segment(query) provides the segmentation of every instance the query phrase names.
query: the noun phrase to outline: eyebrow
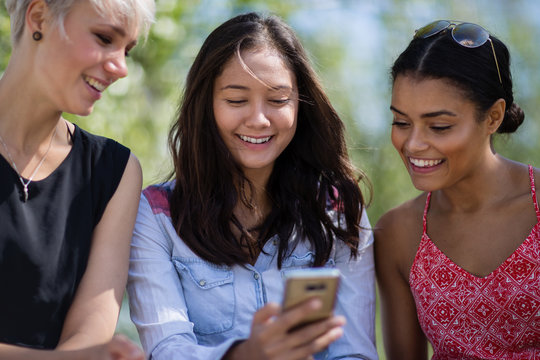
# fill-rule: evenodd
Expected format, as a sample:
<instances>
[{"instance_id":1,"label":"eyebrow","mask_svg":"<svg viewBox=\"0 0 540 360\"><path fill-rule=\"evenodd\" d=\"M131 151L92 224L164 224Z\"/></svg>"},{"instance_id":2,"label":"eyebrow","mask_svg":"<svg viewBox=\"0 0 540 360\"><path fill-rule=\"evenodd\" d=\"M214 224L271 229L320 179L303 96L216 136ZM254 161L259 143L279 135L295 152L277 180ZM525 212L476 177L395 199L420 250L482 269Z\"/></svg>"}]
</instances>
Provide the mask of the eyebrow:
<instances>
[{"instance_id":1,"label":"eyebrow","mask_svg":"<svg viewBox=\"0 0 540 360\"><path fill-rule=\"evenodd\" d=\"M219 89L221 90L225 90L229 89L238 90L249 90L250 88L246 86L233 84L229 84ZM269 87L269 89L274 91L285 90L291 90L292 92L293 88L291 86L283 85L277 85L279 86Z\"/></svg>"},{"instance_id":2,"label":"eyebrow","mask_svg":"<svg viewBox=\"0 0 540 360\"><path fill-rule=\"evenodd\" d=\"M106 25L110 27L116 32L120 35L124 37L126 36L126 33L124 29L118 26L108 24L110 25Z\"/></svg>"},{"instance_id":3,"label":"eyebrow","mask_svg":"<svg viewBox=\"0 0 540 360\"><path fill-rule=\"evenodd\" d=\"M444 115L450 116L454 117L458 115L450 111L446 110L439 110L441 111L436 111L422 114L420 118L432 118ZM407 114L399 110L393 106L390 106L390 110L391 110L402 115L408 116L407 115Z\"/></svg>"},{"instance_id":4,"label":"eyebrow","mask_svg":"<svg viewBox=\"0 0 540 360\"><path fill-rule=\"evenodd\" d=\"M122 27L110 24L102 24L105 26L110 28L115 32L122 37L126 37L127 36L126 32ZM136 46L137 42L137 40L135 40L131 42L130 41L129 46L133 47Z\"/></svg>"},{"instance_id":5,"label":"eyebrow","mask_svg":"<svg viewBox=\"0 0 540 360\"><path fill-rule=\"evenodd\" d=\"M249 88L245 86L232 84L231 85L227 85L219 89L222 90L230 89L237 90L249 90Z\"/></svg>"}]
</instances>

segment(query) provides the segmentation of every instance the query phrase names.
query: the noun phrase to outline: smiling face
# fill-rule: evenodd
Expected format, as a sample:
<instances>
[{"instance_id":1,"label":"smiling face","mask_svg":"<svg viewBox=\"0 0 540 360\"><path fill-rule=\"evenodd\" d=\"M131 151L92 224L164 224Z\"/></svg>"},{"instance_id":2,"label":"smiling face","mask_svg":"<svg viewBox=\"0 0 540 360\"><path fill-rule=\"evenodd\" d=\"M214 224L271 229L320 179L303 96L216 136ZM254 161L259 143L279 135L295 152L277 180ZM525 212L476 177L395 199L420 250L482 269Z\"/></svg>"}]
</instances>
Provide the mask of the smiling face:
<instances>
[{"instance_id":1,"label":"smiling face","mask_svg":"<svg viewBox=\"0 0 540 360\"><path fill-rule=\"evenodd\" d=\"M493 130L488 128L487 121L478 122L475 104L465 98L460 90L446 81L438 79L419 79L403 75L399 75L394 82L391 109L393 113L393 119L391 139L394 146L400 155L416 188L425 191L431 191L450 187L471 176L484 164L488 156L492 154L490 143L490 135Z\"/></svg>"},{"instance_id":2,"label":"smiling face","mask_svg":"<svg viewBox=\"0 0 540 360\"><path fill-rule=\"evenodd\" d=\"M94 103L101 98L103 91L116 80L127 75L127 70L125 58L128 51L135 45L138 32L137 28L127 28L124 24L117 20L98 13L89 1L80 1L75 3L67 15L64 22L65 35L61 33L60 29L49 22L44 22L43 39L37 44L36 63L36 70L38 86L57 110L63 111L79 115L87 115L92 112Z\"/></svg>"},{"instance_id":3,"label":"smiling face","mask_svg":"<svg viewBox=\"0 0 540 360\"><path fill-rule=\"evenodd\" d=\"M252 180L256 178L267 180L272 171L275 161L291 141L295 133L297 124L298 94L295 76L276 50L265 48L252 51L242 51L241 58L255 77L244 68L237 57L233 56L225 65L222 73L215 79L213 94L213 109L218 130L221 137L235 160L243 170L245 175Z\"/></svg>"}]
</instances>

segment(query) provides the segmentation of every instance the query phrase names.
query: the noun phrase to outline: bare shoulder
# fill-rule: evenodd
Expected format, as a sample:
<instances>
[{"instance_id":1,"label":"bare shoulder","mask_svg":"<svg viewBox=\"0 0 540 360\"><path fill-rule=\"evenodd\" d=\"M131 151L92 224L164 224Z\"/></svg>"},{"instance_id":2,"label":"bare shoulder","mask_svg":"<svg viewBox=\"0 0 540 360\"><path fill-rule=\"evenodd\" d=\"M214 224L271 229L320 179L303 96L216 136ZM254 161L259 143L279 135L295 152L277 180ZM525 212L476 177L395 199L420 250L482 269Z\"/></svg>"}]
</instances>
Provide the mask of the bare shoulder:
<instances>
[{"instance_id":1,"label":"bare shoulder","mask_svg":"<svg viewBox=\"0 0 540 360\"><path fill-rule=\"evenodd\" d=\"M390 210L381 216L374 229L375 233L380 235L386 241L398 240L410 235L414 236L420 229L420 236L422 229L422 218L427 194L424 193Z\"/></svg>"},{"instance_id":2,"label":"bare shoulder","mask_svg":"<svg viewBox=\"0 0 540 360\"><path fill-rule=\"evenodd\" d=\"M403 277L408 280L408 273L413 261L422 236L422 217L427 195L425 193L390 210L380 217L376 224L374 229L375 243L375 257L378 267L385 266L396 266Z\"/></svg>"},{"instance_id":3,"label":"bare shoulder","mask_svg":"<svg viewBox=\"0 0 540 360\"><path fill-rule=\"evenodd\" d=\"M510 174L512 182L511 187L515 191L518 196L524 196L528 197L530 193L529 165L525 163L521 163L513 160L506 159L507 168L505 171ZM540 169L533 167L533 176L536 187L538 189L540 181Z\"/></svg>"},{"instance_id":4,"label":"bare shoulder","mask_svg":"<svg viewBox=\"0 0 540 360\"><path fill-rule=\"evenodd\" d=\"M120 197L123 195L130 197L134 194L138 194L141 190L142 186L142 169L139 161L135 155L131 153L127 163L117 191L118 196Z\"/></svg>"},{"instance_id":5,"label":"bare shoulder","mask_svg":"<svg viewBox=\"0 0 540 360\"><path fill-rule=\"evenodd\" d=\"M125 175L130 176L135 176L134 180L138 180L143 177L142 176L142 169L139 161L137 157L132 153L130 153L130 156L127 163L124 176Z\"/></svg>"}]
</instances>

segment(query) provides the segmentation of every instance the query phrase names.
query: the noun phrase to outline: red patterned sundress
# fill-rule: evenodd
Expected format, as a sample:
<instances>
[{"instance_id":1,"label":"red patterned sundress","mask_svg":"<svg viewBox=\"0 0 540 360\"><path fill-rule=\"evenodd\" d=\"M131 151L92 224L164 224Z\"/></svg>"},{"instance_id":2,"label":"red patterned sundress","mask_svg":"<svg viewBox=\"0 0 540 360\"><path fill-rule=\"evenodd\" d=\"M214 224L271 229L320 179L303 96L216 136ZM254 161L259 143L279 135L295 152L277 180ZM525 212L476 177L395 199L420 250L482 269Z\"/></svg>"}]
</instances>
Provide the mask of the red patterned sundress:
<instances>
[{"instance_id":1,"label":"red patterned sundress","mask_svg":"<svg viewBox=\"0 0 540 360\"><path fill-rule=\"evenodd\" d=\"M536 197L533 173L533 168L529 165L529 172L532 197L538 221L525 241L495 270L485 277L479 278L462 269L442 253L431 240L426 232L427 224L426 217L430 202L431 192L427 196L423 219L423 235L411 269L409 282L415 301L420 325L434 349L433 359L441 360L452 359L540 359L540 212Z\"/></svg>"}]
</instances>

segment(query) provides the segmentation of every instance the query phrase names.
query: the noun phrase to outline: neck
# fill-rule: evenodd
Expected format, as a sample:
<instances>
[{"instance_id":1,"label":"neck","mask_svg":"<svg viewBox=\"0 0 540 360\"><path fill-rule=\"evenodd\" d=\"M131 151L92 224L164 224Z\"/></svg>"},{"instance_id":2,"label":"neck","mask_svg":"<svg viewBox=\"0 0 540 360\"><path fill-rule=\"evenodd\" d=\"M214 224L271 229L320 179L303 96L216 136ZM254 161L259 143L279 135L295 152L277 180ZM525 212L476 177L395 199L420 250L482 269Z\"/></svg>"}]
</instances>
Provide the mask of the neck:
<instances>
[{"instance_id":1,"label":"neck","mask_svg":"<svg viewBox=\"0 0 540 360\"><path fill-rule=\"evenodd\" d=\"M492 154L487 161L483 161L474 172L451 187L434 192L435 197L448 211L463 212L473 212L500 200L498 195L505 196L500 190L510 185L511 181L508 170L510 165L510 161L496 154Z\"/></svg>"},{"instance_id":2,"label":"neck","mask_svg":"<svg viewBox=\"0 0 540 360\"><path fill-rule=\"evenodd\" d=\"M238 188L239 200L237 203L234 210L234 214L246 229L251 229L261 224L271 211L271 203L268 195L266 191L266 181L262 187L260 183L254 182L250 178L251 184L251 188L247 182L242 190L239 183ZM244 193L245 197L242 196Z\"/></svg>"},{"instance_id":3,"label":"neck","mask_svg":"<svg viewBox=\"0 0 540 360\"><path fill-rule=\"evenodd\" d=\"M37 90L34 89L31 75L27 75L16 66L13 58L0 81L0 135L14 152L18 152L26 154L32 154L45 142L49 140L53 130L58 124L61 119L61 110L56 110L39 95Z\"/></svg>"}]
</instances>

